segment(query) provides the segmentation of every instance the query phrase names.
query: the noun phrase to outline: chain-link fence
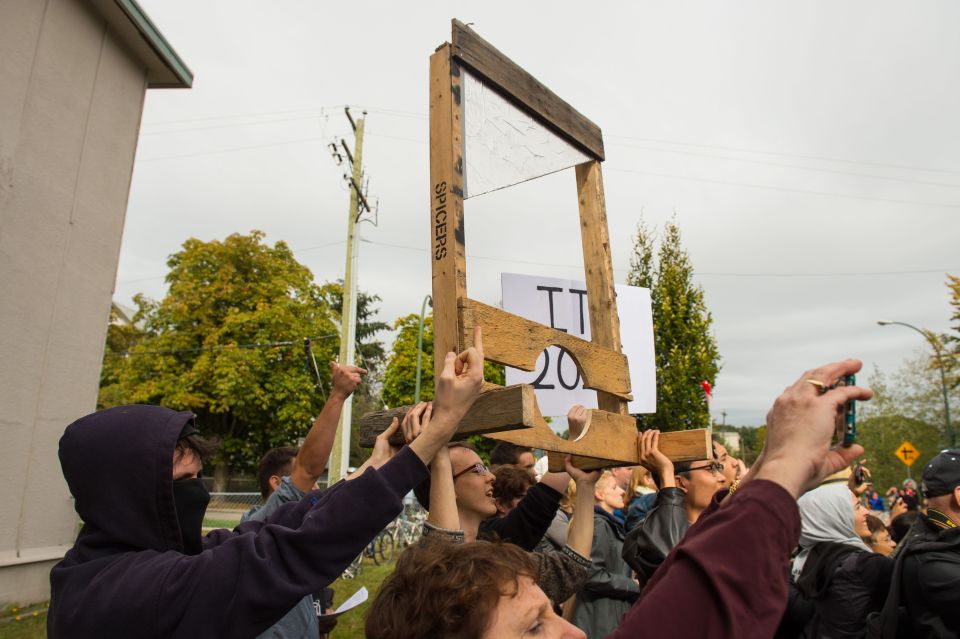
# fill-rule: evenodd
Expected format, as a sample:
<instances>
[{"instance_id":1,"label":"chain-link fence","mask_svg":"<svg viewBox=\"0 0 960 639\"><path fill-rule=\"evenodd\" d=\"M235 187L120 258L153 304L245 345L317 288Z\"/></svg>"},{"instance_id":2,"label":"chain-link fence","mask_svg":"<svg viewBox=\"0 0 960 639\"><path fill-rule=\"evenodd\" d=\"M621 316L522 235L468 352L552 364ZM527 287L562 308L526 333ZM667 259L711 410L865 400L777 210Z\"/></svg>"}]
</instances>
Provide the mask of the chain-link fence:
<instances>
[{"instance_id":1,"label":"chain-link fence","mask_svg":"<svg viewBox=\"0 0 960 639\"><path fill-rule=\"evenodd\" d=\"M211 493L211 499L206 512L203 523L203 533L213 529L222 528L232 529L240 522L242 515L255 506L261 505L263 501L260 492L224 492L220 493Z\"/></svg>"}]
</instances>

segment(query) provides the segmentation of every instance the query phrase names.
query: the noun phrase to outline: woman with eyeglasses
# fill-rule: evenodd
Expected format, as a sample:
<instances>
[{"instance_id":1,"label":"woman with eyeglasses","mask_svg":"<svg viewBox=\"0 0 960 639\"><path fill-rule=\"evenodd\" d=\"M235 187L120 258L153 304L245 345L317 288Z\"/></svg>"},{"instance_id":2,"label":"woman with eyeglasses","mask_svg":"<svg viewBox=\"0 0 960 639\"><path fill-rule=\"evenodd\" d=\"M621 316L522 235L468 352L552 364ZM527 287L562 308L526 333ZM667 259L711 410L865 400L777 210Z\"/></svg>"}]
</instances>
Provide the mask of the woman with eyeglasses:
<instances>
[{"instance_id":1,"label":"woman with eyeglasses","mask_svg":"<svg viewBox=\"0 0 960 639\"><path fill-rule=\"evenodd\" d=\"M728 487L723 472L723 464L713 460L686 461L675 464L658 449L659 430L650 430L641 434L639 441L640 463L651 471L660 488L655 505L641 525L629 532L623 545L623 557L627 564L635 570L641 584L646 583L674 547L678 545L691 525L696 522L719 490Z\"/></svg>"},{"instance_id":2,"label":"woman with eyeglasses","mask_svg":"<svg viewBox=\"0 0 960 639\"><path fill-rule=\"evenodd\" d=\"M573 595L586 578L590 563L590 555L593 537L592 519L572 517L566 547L557 552L532 553L552 520L561 495L549 482L568 482L571 476L578 484L578 494L583 493L576 503L582 512L590 512L593 504L593 487L599 474L580 471L567 463L567 473L548 473L539 484L530 488L518 506L503 517L499 517L493 490L495 478L470 444L455 441L436 456L430 468L431 478L415 490L418 500L430 512L424 528L424 538L429 542L443 541L455 544L482 542L497 539L510 542L527 551L536 569L536 582L553 602L561 603ZM412 442L429 423L433 407L422 402L408 412L401 424L406 441ZM503 534L485 535L481 524L492 519L500 523Z\"/></svg>"}]
</instances>

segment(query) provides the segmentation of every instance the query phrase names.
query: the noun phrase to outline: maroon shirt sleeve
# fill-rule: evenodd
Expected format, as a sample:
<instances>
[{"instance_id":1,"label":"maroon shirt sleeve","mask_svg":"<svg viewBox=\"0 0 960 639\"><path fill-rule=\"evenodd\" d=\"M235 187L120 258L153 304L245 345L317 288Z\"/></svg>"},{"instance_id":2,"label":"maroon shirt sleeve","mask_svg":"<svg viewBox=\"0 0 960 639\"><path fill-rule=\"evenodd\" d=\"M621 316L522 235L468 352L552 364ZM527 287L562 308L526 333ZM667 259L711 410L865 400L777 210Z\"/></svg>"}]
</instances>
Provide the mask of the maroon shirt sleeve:
<instances>
[{"instance_id":1,"label":"maroon shirt sleeve","mask_svg":"<svg viewBox=\"0 0 960 639\"><path fill-rule=\"evenodd\" d=\"M761 480L753 480L744 485L724 505L710 507L670 554L644 590L642 597L628 612L610 639L714 637L773 637L787 602L787 579L789 555L799 540L800 520L796 501L777 483Z\"/></svg>"}]
</instances>

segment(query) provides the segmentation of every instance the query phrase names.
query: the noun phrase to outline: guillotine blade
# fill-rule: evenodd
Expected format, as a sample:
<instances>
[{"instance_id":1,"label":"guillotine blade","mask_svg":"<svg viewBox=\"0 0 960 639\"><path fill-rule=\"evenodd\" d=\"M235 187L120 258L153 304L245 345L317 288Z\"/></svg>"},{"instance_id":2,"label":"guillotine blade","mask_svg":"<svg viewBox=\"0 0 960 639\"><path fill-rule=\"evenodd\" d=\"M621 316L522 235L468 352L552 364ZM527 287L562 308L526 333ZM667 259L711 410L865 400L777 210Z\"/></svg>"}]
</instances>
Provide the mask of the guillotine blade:
<instances>
[{"instance_id":1,"label":"guillotine blade","mask_svg":"<svg viewBox=\"0 0 960 639\"><path fill-rule=\"evenodd\" d=\"M537 119L505 97L481 78L464 68L462 72L463 120L464 199L527 181L581 164L592 158Z\"/></svg>"}]
</instances>

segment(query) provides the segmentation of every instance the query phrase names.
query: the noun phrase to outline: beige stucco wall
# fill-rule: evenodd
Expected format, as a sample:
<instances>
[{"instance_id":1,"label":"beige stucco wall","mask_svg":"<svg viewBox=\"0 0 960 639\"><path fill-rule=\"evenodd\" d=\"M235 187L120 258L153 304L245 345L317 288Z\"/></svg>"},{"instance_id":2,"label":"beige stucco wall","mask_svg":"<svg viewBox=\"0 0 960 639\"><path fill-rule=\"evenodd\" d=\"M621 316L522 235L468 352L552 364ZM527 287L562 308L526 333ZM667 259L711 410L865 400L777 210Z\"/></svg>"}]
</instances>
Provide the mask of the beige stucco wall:
<instances>
[{"instance_id":1,"label":"beige stucco wall","mask_svg":"<svg viewBox=\"0 0 960 639\"><path fill-rule=\"evenodd\" d=\"M78 524L57 458L57 442L66 424L95 409L100 368L146 82L146 67L122 48L101 17L83 0L3 0L0 4L0 443L0 603L37 601L49 597L47 576L52 562L72 544Z\"/></svg>"}]
</instances>

